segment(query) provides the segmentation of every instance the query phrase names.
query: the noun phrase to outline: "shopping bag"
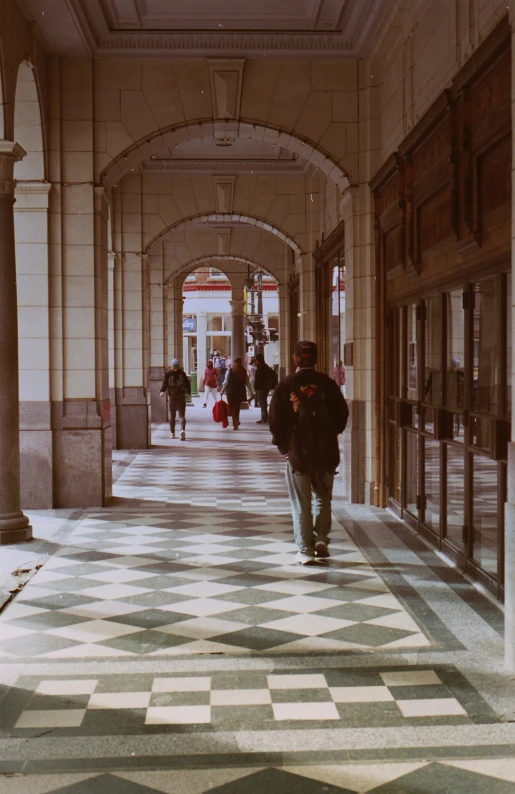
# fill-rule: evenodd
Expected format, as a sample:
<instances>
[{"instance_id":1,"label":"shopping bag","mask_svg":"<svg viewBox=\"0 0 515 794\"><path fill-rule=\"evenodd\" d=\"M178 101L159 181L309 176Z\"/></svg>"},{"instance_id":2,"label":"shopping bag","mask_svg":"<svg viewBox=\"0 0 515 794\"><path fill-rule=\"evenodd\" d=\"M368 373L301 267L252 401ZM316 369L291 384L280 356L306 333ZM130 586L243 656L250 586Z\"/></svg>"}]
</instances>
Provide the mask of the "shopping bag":
<instances>
[{"instance_id":1,"label":"shopping bag","mask_svg":"<svg viewBox=\"0 0 515 794\"><path fill-rule=\"evenodd\" d=\"M228 426L228 418L230 415L230 409L228 403L221 399L215 403L212 414L213 416L213 420L218 423L222 423L222 427L225 428Z\"/></svg>"}]
</instances>

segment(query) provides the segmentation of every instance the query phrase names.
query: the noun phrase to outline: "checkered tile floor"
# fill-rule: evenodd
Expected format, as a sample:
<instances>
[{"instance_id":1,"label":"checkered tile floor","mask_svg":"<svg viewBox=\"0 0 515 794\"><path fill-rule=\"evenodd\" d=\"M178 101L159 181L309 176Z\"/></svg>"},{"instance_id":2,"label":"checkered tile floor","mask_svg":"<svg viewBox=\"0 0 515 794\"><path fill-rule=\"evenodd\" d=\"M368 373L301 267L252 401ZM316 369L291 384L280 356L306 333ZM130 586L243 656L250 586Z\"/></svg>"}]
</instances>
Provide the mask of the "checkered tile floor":
<instances>
[{"instance_id":1,"label":"checkered tile floor","mask_svg":"<svg viewBox=\"0 0 515 794\"><path fill-rule=\"evenodd\" d=\"M345 728L367 726L372 718L376 727L392 726L497 722L495 715L454 668L392 668L352 668L297 672L277 670L270 674L260 671L216 672L211 674L170 676L143 674L73 678L21 677L17 688L26 694L22 698L16 692L3 704L16 736L19 731L48 728L60 729L73 735L80 733L108 734L123 724L125 733L140 732L151 726L174 726L182 731L189 725L197 732L202 725L225 730L245 729L249 730L333 726L341 722Z\"/></svg>"},{"instance_id":2,"label":"checkered tile floor","mask_svg":"<svg viewBox=\"0 0 515 794\"><path fill-rule=\"evenodd\" d=\"M465 791L469 794L514 794L515 737L460 670L460 661L473 655L462 634L467 620L476 621L473 637L483 636L486 624L472 610L457 632L443 614L461 615L461 598L417 556L391 530L386 516L368 508L341 510L345 526L333 521L331 559L308 568L297 564L282 459L271 446L268 428L256 425L257 411L244 412L239 432L215 426L201 409L188 409L187 443L171 440L165 425L154 434L155 448L141 453L116 452L115 499L109 509L77 512L53 537L52 556L0 615L0 722L3 728L1 794L182 794L261 794L265 792L387 794ZM448 733L462 755L442 755ZM488 681L496 631L489 626ZM33 515L36 536L40 514ZM502 731L504 742L490 738Z\"/></svg>"},{"instance_id":3,"label":"checkered tile floor","mask_svg":"<svg viewBox=\"0 0 515 794\"><path fill-rule=\"evenodd\" d=\"M176 509L172 512L102 511L82 520L69 536L66 545L38 572L12 605L0 617L3 657L69 658L179 655L216 653L233 654L423 648L431 642L400 601L391 592L341 526L335 526L330 562L309 567L296 564L290 517L195 509Z\"/></svg>"}]
</instances>

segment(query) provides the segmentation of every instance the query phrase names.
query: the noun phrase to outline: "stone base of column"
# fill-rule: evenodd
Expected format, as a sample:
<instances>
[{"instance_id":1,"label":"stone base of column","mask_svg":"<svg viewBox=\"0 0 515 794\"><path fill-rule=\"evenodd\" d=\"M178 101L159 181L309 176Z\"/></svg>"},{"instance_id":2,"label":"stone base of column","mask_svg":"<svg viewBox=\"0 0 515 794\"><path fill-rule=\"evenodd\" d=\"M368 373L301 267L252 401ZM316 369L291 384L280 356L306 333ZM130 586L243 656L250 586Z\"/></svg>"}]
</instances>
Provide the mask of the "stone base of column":
<instances>
[{"instance_id":1,"label":"stone base of column","mask_svg":"<svg viewBox=\"0 0 515 794\"><path fill-rule=\"evenodd\" d=\"M0 545L5 545L26 542L32 540L32 528L29 523L29 519L21 512L19 514L4 516L0 516Z\"/></svg>"},{"instance_id":2,"label":"stone base of column","mask_svg":"<svg viewBox=\"0 0 515 794\"><path fill-rule=\"evenodd\" d=\"M166 398L160 398L160 390L164 375L164 367L151 367L149 373L150 396L151 414L151 421L154 423L163 423L167 421Z\"/></svg>"},{"instance_id":3,"label":"stone base of column","mask_svg":"<svg viewBox=\"0 0 515 794\"><path fill-rule=\"evenodd\" d=\"M52 404L54 448L54 508L91 507L108 506L112 492L112 443L110 417L110 404L107 400L103 402L93 401L73 401Z\"/></svg>"},{"instance_id":4,"label":"stone base of column","mask_svg":"<svg viewBox=\"0 0 515 794\"><path fill-rule=\"evenodd\" d=\"M54 505L53 458L53 441L51 425L51 402L30 402L22 401L20 405L20 499L23 509L52 509Z\"/></svg>"},{"instance_id":5,"label":"stone base of column","mask_svg":"<svg viewBox=\"0 0 515 794\"><path fill-rule=\"evenodd\" d=\"M151 445L151 415L150 390L134 387L135 388L116 389L116 395L117 449L132 450L148 449Z\"/></svg>"}]
</instances>

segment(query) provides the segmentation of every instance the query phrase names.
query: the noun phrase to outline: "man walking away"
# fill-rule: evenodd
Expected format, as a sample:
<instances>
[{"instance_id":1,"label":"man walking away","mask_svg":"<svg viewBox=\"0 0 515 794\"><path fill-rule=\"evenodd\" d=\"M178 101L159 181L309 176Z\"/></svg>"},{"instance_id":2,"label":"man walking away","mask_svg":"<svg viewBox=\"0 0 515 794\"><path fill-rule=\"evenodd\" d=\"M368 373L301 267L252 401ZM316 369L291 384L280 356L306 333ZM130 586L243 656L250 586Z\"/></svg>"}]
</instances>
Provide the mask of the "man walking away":
<instances>
[{"instance_id":1,"label":"man walking away","mask_svg":"<svg viewBox=\"0 0 515 794\"><path fill-rule=\"evenodd\" d=\"M204 374L204 384L205 396L203 406L206 408L211 395L215 404L218 398L218 394L217 390L218 386L218 370L213 366L213 362L211 359L207 361L207 365Z\"/></svg>"},{"instance_id":2,"label":"man walking away","mask_svg":"<svg viewBox=\"0 0 515 794\"><path fill-rule=\"evenodd\" d=\"M301 341L296 345L294 357L297 372L284 380L274 392L270 408L270 428L273 435L273 442L287 459L286 478L293 519L295 540L298 548L297 561L303 564L313 564L316 558L326 558L330 556L328 547L331 524L331 505L334 476L340 460L338 435L344 431L348 417L348 407L337 383L326 375L315 370L317 359L317 348L315 342Z\"/></svg>"},{"instance_id":3,"label":"man walking away","mask_svg":"<svg viewBox=\"0 0 515 794\"><path fill-rule=\"evenodd\" d=\"M161 387L160 396L163 397L165 393L168 393L170 420L170 437L175 439L175 429L176 413L178 410L181 423L181 430L180 441L186 440L186 396L191 394L191 385L187 376L181 367L179 359L176 358L171 361L171 369L166 373Z\"/></svg>"},{"instance_id":4,"label":"man walking away","mask_svg":"<svg viewBox=\"0 0 515 794\"><path fill-rule=\"evenodd\" d=\"M266 364L264 359L264 355L259 353L255 356L256 362L256 369L254 381L254 387L259 405L261 410L261 419L256 423L261 424L268 424L268 395L277 385L278 379L276 374L273 369Z\"/></svg>"}]
</instances>

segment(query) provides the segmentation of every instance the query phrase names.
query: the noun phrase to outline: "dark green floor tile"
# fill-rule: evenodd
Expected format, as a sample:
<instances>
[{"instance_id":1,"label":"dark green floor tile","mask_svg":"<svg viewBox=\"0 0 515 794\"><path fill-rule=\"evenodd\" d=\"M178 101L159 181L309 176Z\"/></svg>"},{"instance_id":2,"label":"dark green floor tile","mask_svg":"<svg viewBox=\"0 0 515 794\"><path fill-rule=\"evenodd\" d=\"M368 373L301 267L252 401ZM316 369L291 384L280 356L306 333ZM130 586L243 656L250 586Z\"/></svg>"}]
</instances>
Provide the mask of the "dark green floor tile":
<instances>
[{"instance_id":1,"label":"dark green floor tile","mask_svg":"<svg viewBox=\"0 0 515 794\"><path fill-rule=\"evenodd\" d=\"M319 689L298 689L271 690L272 701L275 703L297 703L301 702L305 703L316 702L332 702L332 698L328 689L321 688Z\"/></svg>"},{"instance_id":2,"label":"dark green floor tile","mask_svg":"<svg viewBox=\"0 0 515 794\"><path fill-rule=\"evenodd\" d=\"M156 591L154 592L144 593L119 599L119 603L125 603L143 607L154 608L180 602L190 598L179 594L169 593L162 591ZM191 580L184 579L181 583L191 583ZM176 586L172 584L171 586Z\"/></svg>"},{"instance_id":3,"label":"dark green floor tile","mask_svg":"<svg viewBox=\"0 0 515 794\"><path fill-rule=\"evenodd\" d=\"M136 731L140 732L144 729L144 725L147 712L146 709L125 708L127 709L93 709L87 710L82 723L81 729L80 733L94 733L98 730L98 734L104 736L129 733Z\"/></svg>"},{"instance_id":4,"label":"dark green floor tile","mask_svg":"<svg viewBox=\"0 0 515 794\"><path fill-rule=\"evenodd\" d=\"M7 622L7 624L23 628L41 631L49 630L89 621L89 618L73 615L60 611L48 611L43 613L39 613L22 618L17 618Z\"/></svg>"},{"instance_id":5,"label":"dark green floor tile","mask_svg":"<svg viewBox=\"0 0 515 794\"><path fill-rule=\"evenodd\" d=\"M356 794L347 789L333 786L329 784L303 777L300 770L298 775L289 773L276 769L266 769L247 776L238 780L209 790L211 794L287 794L343 794Z\"/></svg>"},{"instance_id":6,"label":"dark green floor tile","mask_svg":"<svg viewBox=\"0 0 515 794\"><path fill-rule=\"evenodd\" d=\"M32 580L32 584L36 585L39 587L53 591L72 592L79 591L83 589L104 585L106 583L100 581L83 577L73 578L68 578L64 580L38 583L37 576Z\"/></svg>"},{"instance_id":7,"label":"dark green floor tile","mask_svg":"<svg viewBox=\"0 0 515 794\"><path fill-rule=\"evenodd\" d=\"M284 618L291 617L293 613L277 609L269 609L263 606L250 606L242 609L224 613L223 618L227 620L241 623L245 623L251 626L256 626ZM297 637L299 635L290 635Z\"/></svg>"},{"instance_id":8,"label":"dark green floor tile","mask_svg":"<svg viewBox=\"0 0 515 794\"><path fill-rule=\"evenodd\" d=\"M266 604L266 603L277 599L281 595L277 593L273 593L258 589L254 586L249 588L224 594L217 596L217 599L227 601L233 603L240 603L243 605L253 605Z\"/></svg>"},{"instance_id":9,"label":"dark green floor tile","mask_svg":"<svg viewBox=\"0 0 515 794\"><path fill-rule=\"evenodd\" d=\"M72 593L57 593L39 598L19 601L25 605L52 610L68 609L79 605L90 604L100 600L85 595Z\"/></svg>"},{"instance_id":10,"label":"dark green floor tile","mask_svg":"<svg viewBox=\"0 0 515 794\"><path fill-rule=\"evenodd\" d=\"M211 723L222 730L236 730L240 728L247 730L251 727L265 723L274 723L267 726L270 729L275 729L277 725L274 720L272 705L232 706L211 706Z\"/></svg>"},{"instance_id":11,"label":"dark green floor tile","mask_svg":"<svg viewBox=\"0 0 515 794\"><path fill-rule=\"evenodd\" d=\"M355 621L366 621L389 615L400 610L388 609L357 603L349 603L317 610L316 614L339 619Z\"/></svg>"},{"instance_id":12,"label":"dark green floor tile","mask_svg":"<svg viewBox=\"0 0 515 794\"><path fill-rule=\"evenodd\" d=\"M434 763L421 769L372 790L371 794L515 794L515 784L451 767Z\"/></svg>"},{"instance_id":13,"label":"dark green floor tile","mask_svg":"<svg viewBox=\"0 0 515 794\"><path fill-rule=\"evenodd\" d=\"M257 627L252 627L235 632L218 636L216 641L224 644L247 648L256 651L264 651L274 647L280 646L298 639L298 635L290 633Z\"/></svg>"},{"instance_id":14,"label":"dark green floor tile","mask_svg":"<svg viewBox=\"0 0 515 794\"><path fill-rule=\"evenodd\" d=\"M169 625L174 622L175 613L171 613L165 610L151 609L142 611L131 613L110 618L110 621L132 626L137 626L143 628L155 628L166 625Z\"/></svg>"},{"instance_id":15,"label":"dark green floor tile","mask_svg":"<svg viewBox=\"0 0 515 794\"><path fill-rule=\"evenodd\" d=\"M153 707L178 706L191 705L210 705L210 691L203 692L185 692L163 693L154 693L151 695L150 706Z\"/></svg>"},{"instance_id":16,"label":"dark green floor tile","mask_svg":"<svg viewBox=\"0 0 515 794\"><path fill-rule=\"evenodd\" d=\"M351 602L361 600L367 597L367 596L363 589L359 589L350 586L340 587L334 586L329 589L317 592L316 595L317 598L323 598L336 601ZM374 594L373 591L368 591L371 597ZM309 577L311 581L314 577ZM316 580L318 582L318 576Z\"/></svg>"},{"instance_id":17,"label":"dark green floor tile","mask_svg":"<svg viewBox=\"0 0 515 794\"><path fill-rule=\"evenodd\" d=\"M223 577L223 582L231 585L251 588L257 586L262 586L266 584L270 584L278 582L277 577L268 576L264 574L254 573L245 573L232 576Z\"/></svg>"},{"instance_id":18,"label":"dark green floor tile","mask_svg":"<svg viewBox=\"0 0 515 794\"><path fill-rule=\"evenodd\" d=\"M396 703L391 702L367 703L354 703L336 704L338 712L343 723L346 728L363 728L384 727L401 726L405 727L408 723L401 713ZM419 725L418 721L414 724Z\"/></svg>"},{"instance_id":19,"label":"dark green floor tile","mask_svg":"<svg viewBox=\"0 0 515 794\"><path fill-rule=\"evenodd\" d=\"M384 682L380 676L380 670L372 668L368 669L364 667L360 669L353 668L333 669L327 668L324 673L327 683L329 687L384 686Z\"/></svg>"},{"instance_id":20,"label":"dark green floor tile","mask_svg":"<svg viewBox=\"0 0 515 794\"><path fill-rule=\"evenodd\" d=\"M136 633L122 637L114 638L101 643L97 643L99 647L103 645L139 654L148 654L154 651L176 646L194 641L188 638L185 638L163 633L156 630L146 630L141 632ZM169 623L173 623L172 617Z\"/></svg>"},{"instance_id":21,"label":"dark green floor tile","mask_svg":"<svg viewBox=\"0 0 515 794\"><path fill-rule=\"evenodd\" d=\"M226 672L216 672L211 674L211 690L215 690L252 689L267 689L267 673L258 671L228 671Z\"/></svg>"},{"instance_id":22,"label":"dark green floor tile","mask_svg":"<svg viewBox=\"0 0 515 794\"><path fill-rule=\"evenodd\" d=\"M12 639L2 641L2 650L9 654L22 657L33 656L73 647L80 648L80 643L63 638L43 633L38 633Z\"/></svg>"},{"instance_id":23,"label":"dark green floor tile","mask_svg":"<svg viewBox=\"0 0 515 794\"><path fill-rule=\"evenodd\" d=\"M390 691L397 701L408 700L415 700L439 698L449 698L454 696L444 685L428 685L426 686L415 686L389 687Z\"/></svg>"},{"instance_id":24,"label":"dark green floor tile","mask_svg":"<svg viewBox=\"0 0 515 794\"><path fill-rule=\"evenodd\" d=\"M151 691L154 675L142 673L136 674L106 675L98 676L98 682L94 693L140 692L147 692Z\"/></svg>"},{"instance_id":25,"label":"dark green floor tile","mask_svg":"<svg viewBox=\"0 0 515 794\"><path fill-rule=\"evenodd\" d=\"M232 570L239 573L253 573L260 571L270 570L272 566L268 563L260 562L256 562L249 560L236 560L233 562L224 564L216 567L226 570Z\"/></svg>"},{"instance_id":26,"label":"dark green floor tile","mask_svg":"<svg viewBox=\"0 0 515 794\"><path fill-rule=\"evenodd\" d=\"M48 794L156 794L156 789L143 786L109 774L105 774L95 778L79 783L54 790Z\"/></svg>"},{"instance_id":27,"label":"dark green floor tile","mask_svg":"<svg viewBox=\"0 0 515 794\"><path fill-rule=\"evenodd\" d=\"M363 645L371 647L378 647L391 642L402 639L413 634L413 632L403 630L374 626L369 626L365 624L358 624L326 633L320 636L325 638L354 643L358 645Z\"/></svg>"}]
</instances>

